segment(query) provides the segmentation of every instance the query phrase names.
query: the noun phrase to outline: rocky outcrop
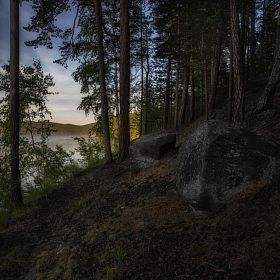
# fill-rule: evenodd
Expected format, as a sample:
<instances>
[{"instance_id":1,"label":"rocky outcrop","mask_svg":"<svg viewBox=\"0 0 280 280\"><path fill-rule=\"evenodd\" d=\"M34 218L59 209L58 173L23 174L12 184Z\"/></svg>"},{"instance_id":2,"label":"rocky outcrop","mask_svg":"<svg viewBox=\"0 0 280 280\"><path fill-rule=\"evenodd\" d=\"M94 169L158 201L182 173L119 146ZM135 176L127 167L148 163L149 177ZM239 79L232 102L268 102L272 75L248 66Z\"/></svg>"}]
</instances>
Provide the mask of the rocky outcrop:
<instances>
[{"instance_id":1,"label":"rocky outcrop","mask_svg":"<svg viewBox=\"0 0 280 280\"><path fill-rule=\"evenodd\" d=\"M268 183L279 179L280 155L280 146L264 139L255 133L244 129L231 127L226 125L214 122L206 122L180 147L178 159L177 187L184 200L196 209L206 211L210 211L218 208L223 205L238 192L249 186L255 182L262 179Z\"/></svg>"},{"instance_id":2,"label":"rocky outcrop","mask_svg":"<svg viewBox=\"0 0 280 280\"><path fill-rule=\"evenodd\" d=\"M161 133L159 134L152 134L146 135L132 141L130 145L130 169L132 173L139 171L148 167L154 164L158 160L159 160L164 153L174 148L176 143L176 133Z\"/></svg>"}]
</instances>

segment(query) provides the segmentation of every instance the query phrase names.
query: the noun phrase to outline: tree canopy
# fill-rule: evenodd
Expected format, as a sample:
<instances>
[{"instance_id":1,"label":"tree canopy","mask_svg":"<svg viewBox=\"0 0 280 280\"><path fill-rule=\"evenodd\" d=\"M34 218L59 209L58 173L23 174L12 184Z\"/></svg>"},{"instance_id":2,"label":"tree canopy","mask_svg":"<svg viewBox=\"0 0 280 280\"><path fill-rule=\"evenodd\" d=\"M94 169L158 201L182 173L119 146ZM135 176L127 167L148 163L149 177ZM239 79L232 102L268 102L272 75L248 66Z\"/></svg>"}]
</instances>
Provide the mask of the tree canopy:
<instances>
[{"instance_id":1,"label":"tree canopy","mask_svg":"<svg viewBox=\"0 0 280 280\"><path fill-rule=\"evenodd\" d=\"M95 127L100 129L105 151L105 159L109 164L112 160L112 145L122 161L127 158L131 131L138 131L138 135L146 134L164 129L177 129L200 116L209 119L218 106L227 104L229 111L229 121L237 124L246 118L244 104L246 93L244 81L251 79L267 79L271 76L270 82L255 112L260 112L272 106L274 94L280 80L277 75L279 34L277 23L279 4L271 0L262 1L216 0L211 2L202 0L198 2L177 0L151 1L147 0L133 1L86 0L78 1L72 0L54 1L24 0L30 3L34 13L28 25L23 28L28 31L37 33L37 37L33 40L25 42L27 46L34 47L42 46L53 48L53 40L58 38L62 41L59 49L62 57L54 62L66 67L68 62L74 60L80 64L72 75L74 80L80 83L82 96L78 109L94 115L98 123ZM66 11L72 18L71 26L64 28L60 21Z\"/></svg>"}]
</instances>

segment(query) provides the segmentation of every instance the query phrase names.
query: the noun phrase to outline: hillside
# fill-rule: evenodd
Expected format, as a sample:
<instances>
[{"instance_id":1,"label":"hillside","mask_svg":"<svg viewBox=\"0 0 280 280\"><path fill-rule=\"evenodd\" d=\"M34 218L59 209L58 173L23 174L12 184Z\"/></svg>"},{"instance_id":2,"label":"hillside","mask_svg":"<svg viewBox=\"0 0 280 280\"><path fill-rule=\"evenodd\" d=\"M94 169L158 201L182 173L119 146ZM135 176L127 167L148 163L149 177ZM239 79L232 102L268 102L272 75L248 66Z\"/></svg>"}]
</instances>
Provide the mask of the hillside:
<instances>
[{"instance_id":1,"label":"hillside","mask_svg":"<svg viewBox=\"0 0 280 280\"><path fill-rule=\"evenodd\" d=\"M52 122L53 126L54 125L53 129L56 130L51 134L54 135L87 135L90 128L91 129L94 125L94 123L92 123L84 125L80 125L66 124L56 123ZM36 127L40 128L40 124L34 122L32 127ZM24 133L25 133L25 129L23 128L21 128L21 132Z\"/></svg>"},{"instance_id":2,"label":"hillside","mask_svg":"<svg viewBox=\"0 0 280 280\"><path fill-rule=\"evenodd\" d=\"M178 152L178 147L162 158L156 166L135 174L129 173L129 162L115 163L111 165L99 165L78 175L72 180L30 206L32 210L16 220L10 222L1 232L7 244L0 250L0 271L1 279L19 279L23 280L40 279L128 279L132 280L165 279L280 279L280 186L267 186L260 182L248 187L247 191L239 194L223 209L204 218L195 216L189 207L183 203L176 190L176 160ZM178 146L195 130L201 120L200 119L178 132ZM266 133L277 126L268 124Z\"/></svg>"}]
</instances>

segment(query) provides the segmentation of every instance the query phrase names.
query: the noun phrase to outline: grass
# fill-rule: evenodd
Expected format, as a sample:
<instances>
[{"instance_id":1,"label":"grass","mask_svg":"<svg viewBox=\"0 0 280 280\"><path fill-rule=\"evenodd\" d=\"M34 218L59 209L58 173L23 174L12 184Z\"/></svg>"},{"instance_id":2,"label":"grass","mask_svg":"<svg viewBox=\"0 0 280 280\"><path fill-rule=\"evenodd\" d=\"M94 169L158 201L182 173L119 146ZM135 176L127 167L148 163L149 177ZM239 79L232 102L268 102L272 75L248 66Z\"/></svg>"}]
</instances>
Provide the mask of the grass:
<instances>
[{"instance_id":1,"label":"grass","mask_svg":"<svg viewBox=\"0 0 280 280\"><path fill-rule=\"evenodd\" d=\"M127 256L127 252L124 247L120 245L117 245L113 248L109 248L100 255L97 257L97 261L101 268L102 266L103 268L102 272L101 270L102 275L102 279L110 280L114 279L115 274L118 272L118 267L119 267L124 263L125 259Z\"/></svg>"}]
</instances>

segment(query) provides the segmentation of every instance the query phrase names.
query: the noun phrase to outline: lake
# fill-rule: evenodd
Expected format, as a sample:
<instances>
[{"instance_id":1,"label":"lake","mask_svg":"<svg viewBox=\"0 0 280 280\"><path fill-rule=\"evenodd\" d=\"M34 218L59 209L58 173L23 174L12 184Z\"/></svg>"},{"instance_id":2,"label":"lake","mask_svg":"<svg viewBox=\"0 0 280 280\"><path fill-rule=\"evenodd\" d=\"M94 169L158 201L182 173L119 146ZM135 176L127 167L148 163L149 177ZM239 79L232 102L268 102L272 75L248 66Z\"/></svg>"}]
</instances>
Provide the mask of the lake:
<instances>
[{"instance_id":1,"label":"lake","mask_svg":"<svg viewBox=\"0 0 280 280\"><path fill-rule=\"evenodd\" d=\"M47 146L54 150L57 144L63 147L67 152L71 151L75 151L76 148L78 148L78 141L73 139L76 137L83 137L87 139L88 136L86 135L54 135L50 136L47 142L46 141ZM73 156L74 159L79 159L81 158L78 152L75 152L75 154ZM32 138L29 136L31 135L26 135L24 134L20 136L22 136L27 138L28 139ZM40 136L36 134L35 139L39 141L40 140Z\"/></svg>"}]
</instances>

